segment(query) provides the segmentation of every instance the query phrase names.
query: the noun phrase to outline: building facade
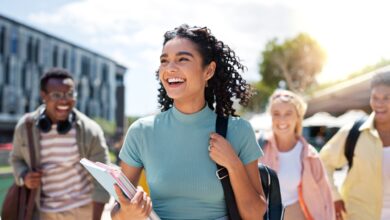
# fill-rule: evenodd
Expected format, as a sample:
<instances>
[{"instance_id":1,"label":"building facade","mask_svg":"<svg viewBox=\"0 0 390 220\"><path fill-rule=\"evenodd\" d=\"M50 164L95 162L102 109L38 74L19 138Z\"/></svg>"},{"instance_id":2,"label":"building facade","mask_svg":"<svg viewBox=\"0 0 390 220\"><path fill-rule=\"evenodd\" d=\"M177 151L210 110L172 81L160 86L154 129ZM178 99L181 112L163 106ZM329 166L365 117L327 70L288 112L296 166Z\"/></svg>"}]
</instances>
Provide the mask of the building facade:
<instances>
[{"instance_id":1,"label":"building facade","mask_svg":"<svg viewBox=\"0 0 390 220\"><path fill-rule=\"evenodd\" d=\"M92 118L99 117L116 123L118 131L123 131L125 118L124 113L124 75L127 69L113 60L89 50L76 45L1 15L0 16L0 143L6 143L11 141L14 127L17 121L24 113L32 111L38 107L41 103L39 93L39 88L40 78L45 71L52 67L60 67L69 70L73 75L76 82L78 95L77 108Z\"/></svg>"}]
</instances>

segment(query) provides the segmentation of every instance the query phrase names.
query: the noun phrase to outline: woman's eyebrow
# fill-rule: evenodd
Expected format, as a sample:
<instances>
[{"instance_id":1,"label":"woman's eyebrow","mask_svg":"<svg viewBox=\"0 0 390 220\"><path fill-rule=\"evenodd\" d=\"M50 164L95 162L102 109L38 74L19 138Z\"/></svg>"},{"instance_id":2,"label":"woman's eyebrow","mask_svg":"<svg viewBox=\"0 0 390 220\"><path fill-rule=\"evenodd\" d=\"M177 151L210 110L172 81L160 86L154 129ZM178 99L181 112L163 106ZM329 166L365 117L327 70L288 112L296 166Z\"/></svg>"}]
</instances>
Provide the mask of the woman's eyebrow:
<instances>
[{"instance_id":1,"label":"woman's eyebrow","mask_svg":"<svg viewBox=\"0 0 390 220\"><path fill-rule=\"evenodd\" d=\"M193 57L195 56L191 53L187 51L180 51L176 54L177 56L182 55L187 55L191 57Z\"/></svg>"},{"instance_id":2,"label":"woman's eyebrow","mask_svg":"<svg viewBox=\"0 0 390 220\"><path fill-rule=\"evenodd\" d=\"M192 57L193 57L195 56L191 53L187 51L180 51L176 53L176 56L186 55ZM169 56L165 53L164 53L160 55L160 59L163 58L167 57Z\"/></svg>"}]
</instances>

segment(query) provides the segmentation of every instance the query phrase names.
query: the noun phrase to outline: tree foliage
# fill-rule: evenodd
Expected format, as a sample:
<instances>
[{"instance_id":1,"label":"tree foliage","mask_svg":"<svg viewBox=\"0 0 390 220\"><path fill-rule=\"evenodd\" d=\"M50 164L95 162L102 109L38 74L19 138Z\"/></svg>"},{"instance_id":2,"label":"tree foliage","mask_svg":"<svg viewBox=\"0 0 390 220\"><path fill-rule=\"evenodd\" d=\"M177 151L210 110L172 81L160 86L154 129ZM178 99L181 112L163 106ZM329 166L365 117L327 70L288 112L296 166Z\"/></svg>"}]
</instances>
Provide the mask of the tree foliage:
<instances>
[{"instance_id":1,"label":"tree foliage","mask_svg":"<svg viewBox=\"0 0 390 220\"><path fill-rule=\"evenodd\" d=\"M324 51L317 42L308 35L304 33L302 33L292 39L288 39L279 45L276 38L269 41L266 45L265 49L262 53L262 61L260 64L260 74L264 83L265 84L272 88L276 88L281 79L285 81L289 90L301 93L303 92L312 85L316 83L315 76L321 72L324 63L326 59L326 56Z\"/></svg>"},{"instance_id":2,"label":"tree foliage","mask_svg":"<svg viewBox=\"0 0 390 220\"><path fill-rule=\"evenodd\" d=\"M268 99L268 98L272 93L274 89L274 88L271 87L265 84L264 81L261 81L257 83L252 85L255 92L253 96L251 98L247 106L246 105L246 110L249 110L253 112L259 112L263 111L266 107L266 106Z\"/></svg>"},{"instance_id":3,"label":"tree foliage","mask_svg":"<svg viewBox=\"0 0 390 220\"><path fill-rule=\"evenodd\" d=\"M262 80L252 86L256 89L256 95L254 95L247 108L249 110L257 112L264 110L269 97L275 89L279 87L280 83L284 81L288 89L295 92L302 93L310 87L316 84L315 76L321 72L326 56L324 51L317 42L308 35L303 32L294 38L285 40L283 43L279 43L276 37L267 43L263 52L262 53L262 60L259 64L260 73Z\"/></svg>"}]
</instances>

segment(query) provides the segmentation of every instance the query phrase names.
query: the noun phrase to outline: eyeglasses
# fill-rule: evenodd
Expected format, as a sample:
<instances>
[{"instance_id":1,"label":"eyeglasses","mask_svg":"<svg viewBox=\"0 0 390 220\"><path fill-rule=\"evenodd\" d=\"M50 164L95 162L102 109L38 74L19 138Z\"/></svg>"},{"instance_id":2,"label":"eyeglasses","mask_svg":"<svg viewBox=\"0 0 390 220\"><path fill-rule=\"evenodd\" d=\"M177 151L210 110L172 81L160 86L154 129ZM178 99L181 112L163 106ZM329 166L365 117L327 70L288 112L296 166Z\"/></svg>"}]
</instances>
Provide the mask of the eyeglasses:
<instances>
[{"instance_id":1,"label":"eyeglasses","mask_svg":"<svg viewBox=\"0 0 390 220\"><path fill-rule=\"evenodd\" d=\"M278 97L281 101L286 102L290 101L290 100L294 99L294 96L287 94L279 94L275 95L273 98L272 96L272 100L278 99Z\"/></svg>"},{"instance_id":2,"label":"eyeglasses","mask_svg":"<svg viewBox=\"0 0 390 220\"><path fill-rule=\"evenodd\" d=\"M53 92L48 93L48 97L49 96L51 100L56 101L58 101L62 99L69 100L75 100L77 97L77 92L72 91L66 92L53 91Z\"/></svg>"}]
</instances>

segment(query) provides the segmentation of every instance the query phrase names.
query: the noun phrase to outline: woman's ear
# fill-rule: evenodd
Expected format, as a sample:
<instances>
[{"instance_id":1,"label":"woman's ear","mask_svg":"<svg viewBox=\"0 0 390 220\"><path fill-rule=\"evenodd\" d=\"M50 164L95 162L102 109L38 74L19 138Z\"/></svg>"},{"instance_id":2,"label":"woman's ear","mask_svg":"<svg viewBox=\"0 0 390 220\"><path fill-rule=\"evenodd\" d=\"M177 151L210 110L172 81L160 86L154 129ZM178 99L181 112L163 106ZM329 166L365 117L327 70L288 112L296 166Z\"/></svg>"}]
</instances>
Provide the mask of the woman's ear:
<instances>
[{"instance_id":1,"label":"woman's ear","mask_svg":"<svg viewBox=\"0 0 390 220\"><path fill-rule=\"evenodd\" d=\"M208 80L213 77L213 76L215 73L216 68L216 64L213 60L212 63L211 61L207 68L206 76L206 80Z\"/></svg>"}]
</instances>

